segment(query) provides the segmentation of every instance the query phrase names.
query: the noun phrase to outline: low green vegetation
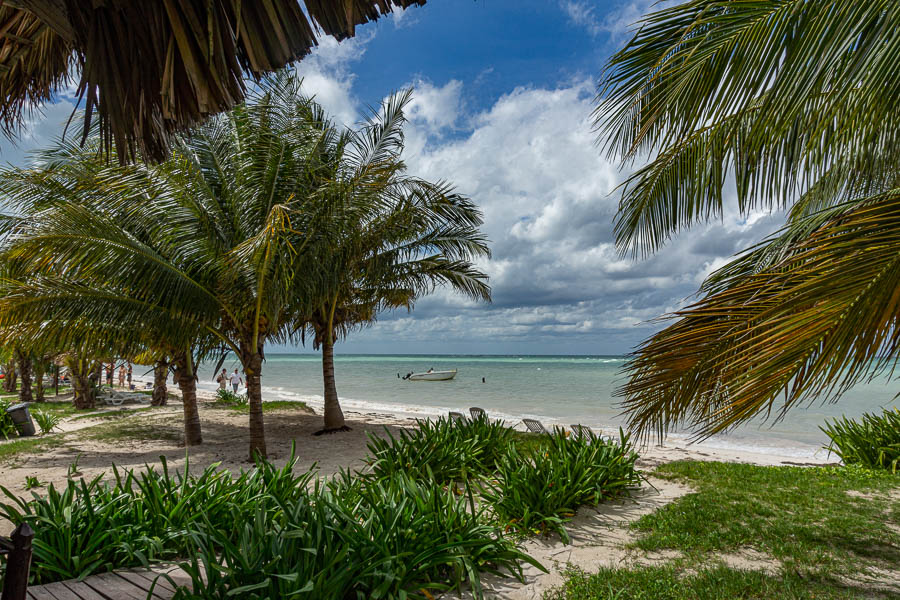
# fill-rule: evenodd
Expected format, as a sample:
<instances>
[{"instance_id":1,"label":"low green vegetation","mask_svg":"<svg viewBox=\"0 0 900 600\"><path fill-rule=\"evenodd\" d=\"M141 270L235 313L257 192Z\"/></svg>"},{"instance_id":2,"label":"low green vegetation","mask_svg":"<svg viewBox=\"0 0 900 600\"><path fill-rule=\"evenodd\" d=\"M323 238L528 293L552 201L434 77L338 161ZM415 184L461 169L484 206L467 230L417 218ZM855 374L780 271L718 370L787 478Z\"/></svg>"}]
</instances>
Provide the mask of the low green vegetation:
<instances>
[{"instance_id":1,"label":"low green vegetation","mask_svg":"<svg viewBox=\"0 0 900 600\"><path fill-rule=\"evenodd\" d=\"M242 408L248 406L248 396L244 395L240 395L232 391L225 388L219 388L216 393L216 404L229 407L237 407Z\"/></svg>"},{"instance_id":2,"label":"low green vegetation","mask_svg":"<svg viewBox=\"0 0 900 600\"><path fill-rule=\"evenodd\" d=\"M358 479L346 474L324 482L315 479L315 472L294 474L295 457L280 469L264 461L235 477L213 464L196 477L170 472L164 462L161 470L115 470L113 479L72 480L60 491L51 485L45 494L0 505L0 515L14 522L26 521L41 528L32 571L35 584L76 577L118 568L187 556L186 568L195 578L194 593L180 590L178 598L226 598L243 589L242 598L280 598L303 592L315 598L340 599L353 596L426 598L422 590L441 591L469 579L477 587L481 570L520 574L520 562L533 562L466 500L401 474L375 480ZM232 529L222 523L236 523Z\"/></svg>"},{"instance_id":3,"label":"low green vegetation","mask_svg":"<svg viewBox=\"0 0 900 600\"><path fill-rule=\"evenodd\" d=\"M570 440L562 430L557 430L551 435L539 436L540 444L532 451L520 452L514 444L497 460L495 475L488 481L483 497L492 508L498 520L509 528L525 534L555 532L568 542L565 524L581 506L598 504L604 500L625 494L640 485L641 478L634 466L638 456L632 449L628 437L621 431L619 443L602 440L591 433Z\"/></svg>"},{"instance_id":4,"label":"low green vegetation","mask_svg":"<svg viewBox=\"0 0 900 600\"><path fill-rule=\"evenodd\" d=\"M222 408L242 412L249 413L249 404L247 396L238 394L226 389L218 389L216 395L216 399L213 405L214 408ZM297 401L285 401L266 401L262 403L262 411L265 413L270 412L297 410L313 413L306 403Z\"/></svg>"},{"instance_id":5,"label":"low green vegetation","mask_svg":"<svg viewBox=\"0 0 900 600\"><path fill-rule=\"evenodd\" d=\"M102 423L76 433L86 439L105 442L160 440L166 441L179 442L183 440L183 432L180 427L134 419L123 422Z\"/></svg>"},{"instance_id":6,"label":"low green vegetation","mask_svg":"<svg viewBox=\"0 0 900 600\"><path fill-rule=\"evenodd\" d=\"M71 419L72 421L91 420L116 420L124 418L132 417L138 414L143 414L159 407L147 406L140 407L114 410L96 411L92 411L88 413L76 415Z\"/></svg>"},{"instance_id":7,"label":"low green vegetation","mask_svg":"<svg viewBox=\"0 0 900 600\"><path fill-rule=\"evenodd\" d=\"M895 473L900 471L900 408L885 409L882 415L865 413L858 421L844 417L825 424L821 429L831 440L829 450L841 458L845 464L858 464L866 467L888 469Z\"/></svg>"},{"instance_id":8,"label":"low green vegetation","mask_svg":"<svg viewBox=\"0 0 900 600\"><path fill-rule=\"evenodd\" d=\"M593 439L568 440L560 433L539 441L532 456L502 425L480 422L461 424L440 420L384 441L370 440L369 468L363 473L346 472L321 480L315 471L294 474L295 457L280 469L262 460L252 470L233 475L213 464L197 476L170 471L163 457L161 470L114 470L113 478L78 479L77 463L70 468L70 480L62 490L51 485L28 501L5 492L11 501L0 505L0 517L16 523L26 521L42 530L32 572L36 584L161 561L180 560L194 580L194 591L179 590L177 598L279 598L297 595L336 600L351 597L424 599L467 582L480 598L480 573L489 572L520 576L523 563L538 564L517 548L512 523L530 523L522 532L558 530L565 536L557 506L546 506L539 520L525 504L499 505L508 496L524 498L526 485L553 496L558 480L580 492L564 496L565 512L627 491L629 487L609 474L623 474L625 463L632 470L626 479L637 485L633 453L624 437L619 445ZM147 422L101 424L81 433L103 440L160 436ZM520 460L540 465L543 480L523 479L512 466ZM552 526L540 527L549 514L559 518Z\"/></svg>"},{"instance_id":9,"label":"low green vegetation","mask_svg":"<svg viewBox=\"0 0 900 600\"><path fill-rule=\"evenodd\" d=\"M39 409L37 409L31 412L33 419L38 426L42 434L50 434L58 426L62 419L63 418L59 414Z\"/></svg>"},{"instance_id":10,"label":"low green vegetation","mask_svg":"<svg viewBox=\"0 0 900 600\"><path fill-rule=\"evenodd\" d=\"M0 398L0 436L4 439L8 439L17 435L16 429L11 418L7 413L7 409L14 403L6 398Z\"/></svg>"},{"instance_id":11,"label":"low green vegetation","mask_svg":"<svg viewBox=\"0 0 900 600\"><path fill-rule=\"evenodd\" d=\"M370 437L367 447L371 456L370 467L375 477L383 477L400 472L423 477L429 471L434 480L441 484L489 474L494 471L501 456L508 451L513 441L513 431L499 421L492 422L486 419L457 423L445 418L419 421L418 427L411 429L401 429L396 436L387 429L382 435Z\"/></svg>"},{"instance_id":12,"label":"low green vegetation","mask_svg":"<svg viewBox=\"0 0 900 600\"><path fill-rule=\"evenodd\" d=\"M644 550L676 549L692 555L732 551L749 547L773 557L789 572L816 573L858 570L866 560L884 561L884 565L900 566L900 537L898 515L888 510L897 503L888 493L900 487L900 479L889 473L851 467L762 467L744 464L705 462L675 462L660 466L655 475L687 482L697 490L637 521L633 527L643 534L636 546Z\"/></svg>"},{"instance_id":13,"label":"low green vegetation","mask_svg":"<svg viewBox=\"0 0 900 600\"><path fill-rule=\"evenodd\" d=\"M578 571L567 572L565 584L544 596L544 600L731 600L748 599L759 600L770 599L789 600L840 599L859 598L858 594L848 589L820 583L810 582L794 574L774 576L757 571L733 569L721 566L688 571L671 566L657 567L639 567L630 569L603 568L591 575Z\"/></svg>"},{"instance_id":14,"label":"low green vegetation","mask_svg":"<svg viewBox=\"0 0 900 600\"><path fill-rule=\"evenodd\" d=\"M894 597L889 590L878 590L872 583L879 573L900 571L900 478L888 472L857 467L768 467L727 463L683 461L661 465L653 475L686 483L696 490L637 520L631 527L640 535L634 548L648 552L674 551L668 562L657 566L634 565L627 568L603 568L591 574L571 569L564 584L545 595L545 600L729 600L733 598L826 599ZM749 550L756 559L772 561L765 571L730 567L723 559L725 554L738 555Z\"/></svg>"},{"instance_id":15,"label":"low green vegetation","mask_svg":"<svg viewBox=\"0 0 900 600\"><path fill-rule=\"evenodd\" d=\"M0 443L0 462L11 460L21 453L33 453L60 445L64 442L62 436L54 436L52 437L41 438L31 437L12 440L4 443Z\"/></svg>"}]
</instances>

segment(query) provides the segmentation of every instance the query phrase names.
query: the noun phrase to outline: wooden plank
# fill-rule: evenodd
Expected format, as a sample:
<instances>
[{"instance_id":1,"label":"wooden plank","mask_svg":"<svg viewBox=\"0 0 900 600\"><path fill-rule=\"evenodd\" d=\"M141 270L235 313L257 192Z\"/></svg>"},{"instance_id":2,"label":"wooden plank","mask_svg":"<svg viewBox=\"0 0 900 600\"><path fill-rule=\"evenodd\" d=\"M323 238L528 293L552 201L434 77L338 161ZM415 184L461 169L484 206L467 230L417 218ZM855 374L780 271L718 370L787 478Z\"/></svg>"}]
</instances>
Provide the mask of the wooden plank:
<instances>
[{"instance_id":1,"label":"wooden plank","mask_svg":"<svg viewBox=\"0 0 900 600\"><path fill-rule=\"evenodd\" d=\"M83 581L101 595L107 597L111 600L146 600L146 592L127 581L111 573L102 573L87 578Z\"/></svg>"},{"instance_id":2,"label":"wooden plank","mask_svg":"<svg viewBox=\"0 0 900 600\"><path fill-rule=\"evenodd\" d=\"M57 600L81 600L79 596L74 593L61 582L55 582L53 583L45 584L32 589L48 592Z\"/></svg>"},{"instance_id":3,"label":"wooden plank","mask_svg":"<svg viewBox=\"0 0 900 600\"><path fill-rule=\"evenodd\" d=\"M144 578L151 587L155 581L156 583L156 587L169 592L174 596L175 589L169 581L163 577L157 577L158 573L152 571L147 569L140 568L136 568L124 572L135 574L133 575Z\"/></svg>"},{"instance_id":4,"label":"wooden plank","mask_svg":"<svg viewBox=\"0 0 900 600\"><path fill-rule=\"evenodd\" d=\"M92 588L82 581L68 580L68 581L59 582L61 583L75 594L80 600L108 600L108 599L94 591Z\"/></svg>"},{"instance_id":5,"label":"wooden plank","mask_svg":"<svg viewBox=\"0 0 900 600\"><path fill-rule=\"evenodd\" d=\"M148 580L133 572L125 570L126 571L114 571L114 574L127 581L136 587L146 592L145 597L150 594L150 588L153 587L152 597L161 600L170 600L174 593L162 587L158 584L155 586Z\"/></svg>"},{"instance_id":6,"label":"wooden plank","mask_svg":"<svg viewBox=\"0 0 900 600\"><path fill-rule=\"evenodd\" d=\"M53 594L46 590L41 587L36 587L28 589L28 595L34 600L57 600Z\"/></svg>"},{"instance_id":7,"label":"wooden plank","mask_svg":"<svg viewBox=\"0 0 900 600\"><path fill-rule=\"evenodd\" d=\"M176 565L159 565L150 569L155 573L167 573L175 582L177 586L192 589L192 580L190 576L182 570L180 566ZM205 571L204 573L201 568L201 580L206 582Z\"/></svg>"}]
</instances>

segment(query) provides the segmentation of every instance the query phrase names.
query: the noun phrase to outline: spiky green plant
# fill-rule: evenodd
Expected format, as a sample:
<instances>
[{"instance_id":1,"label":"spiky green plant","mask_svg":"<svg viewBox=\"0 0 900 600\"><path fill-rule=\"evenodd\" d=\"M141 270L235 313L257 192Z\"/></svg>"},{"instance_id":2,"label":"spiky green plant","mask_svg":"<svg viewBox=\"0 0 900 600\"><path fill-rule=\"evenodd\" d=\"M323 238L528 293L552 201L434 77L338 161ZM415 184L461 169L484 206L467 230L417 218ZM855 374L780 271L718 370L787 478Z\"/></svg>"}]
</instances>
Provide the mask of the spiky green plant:
<instances>
[{"instance_id":1,"label":"spiky green plant","mask_svg":"<svg viewBox=\"0 0 900 600\"><path fill-rule=\"evenodd\" d=\"M641 478L634 465L638 457L632 447L628 436L620 431L619 441L604 440L591 433L571 439L563 430L557 428L531 452L524 454L511 445L498 463L495 477L488 481L482 496L501 525L525 534L557 532L567 543L569 539L565 525L581 506L597 504L604 500L622 495L639 486Z\"/></svg>"},{"instance_id":2,"label":"spiky green plant","mask_svg":"<svg viewBox=\"0 0 900 600\"><path fill-rule=\"evenodd\" d=\"M17 433L15 426L9 414L8 416L7 409L14 404L6 399L0 397L0 434L5 440L15 436Z\"/></svg>"},{"instance_id":3,"label":"spiky green plant","mask_svg":"<svg viewBox=\"0 0 900 600\"><path fill-rule=\"evenodd\" d=\"M35 409L31 414L35 422L37 423L42 434L49 434L58 426L62 419L62 416L57 414L39 409Z\"/></svg>"},{"instance_id":4,"label":"spiky green plant","mask_svg":"<svg viewBox=\"0 0 900 600\"><path fill-rule=\"evenodd\" d=\"M831 440L827 449L841 458L845 464L856 464L871 468L889 469L896 474L900 470L900 408L886 409L881 415L865 413L859 420L843 417L826 423L820 428Z\"/></svg>"},{"instance_id":5,"label":"spiky green plant","mask_svg":"<svg viewBox=\"0 0 900 600\"><path fill-rule=\"evenodd\" d=\"M220 404L230 406L246 406L248 403L248 399L246 395L240 395L230 390L223 388L219 388L216 393L216 404Z\"/></svg>"},{"instance_id":6,"label":"spiky green plant","mask_svg":"<svg viewBox=\"0 0 900 600\"><path fill-rule=\"evenodd\" d=\"M657 251L668 239L694 224L722 217L733 176L739 213L745 217L758 210L789 209L786 227L712 275L701 287L701 300L671 316L675 321L640 345L626 366L629 378L620 391L632 430L664 436L674 426L693 428L700 437L723 431L760 414L782 416L793 407L815 401L835 401L851 386L890 371L900 353L900 167L900 102L900 80L893 74L900 58L900 38L891 34L900 18L900 4L891 0L691 0L654 11L641 20L632 41L610 59L601 87L595 118L605 148L627 166L650 159L630 175L623 188L615 229L621 252L644 255Z\"/></svg>"},{"instance_id":7,"label":"spiky green plant","mask_svg":"<svg viewBox=\"0 0 900 600\"><path fill-rule=\"evenodd\" d=\"M311 491L309 499L284 505L284 510L273 518L260 510L248 518L229 521L237 523L235 535L212 523L191 531L191 539L198 550L182 567L192 579L192 589L179 588L175 600L230 598L237 592L247 599L284 598L304 594L325 600L340 600L347 597L424 599L469 581L477 599L482 597L480 574L483 570L521 577L521 562L539 564L516 548L497 528L485 523L480 512L472 512L466 498L449 495L429 481L418 481L400 473L377 480L354 480L343 476L325 486L319 484Z\"/></svg>"},{"instance_id":8,"label":"spiky green plant","mask_svg":"<svg viewBox=\"0 0 900 600\"><path fill-rule=\"evenodd\" d=\"M399 473L405 473L415 477L425 477L427 472L439 483L444 484L462 480L467 476L483 476L493 472L500 457L506 453L513 441L514 432L499 421L480 420L459 422L443 417L434 420L420 420L414 429L400 429L396 435L386 429L384 435L370 435L367 445L371 472L376 477L384 477Z\"/></svg>"}]
</instances>

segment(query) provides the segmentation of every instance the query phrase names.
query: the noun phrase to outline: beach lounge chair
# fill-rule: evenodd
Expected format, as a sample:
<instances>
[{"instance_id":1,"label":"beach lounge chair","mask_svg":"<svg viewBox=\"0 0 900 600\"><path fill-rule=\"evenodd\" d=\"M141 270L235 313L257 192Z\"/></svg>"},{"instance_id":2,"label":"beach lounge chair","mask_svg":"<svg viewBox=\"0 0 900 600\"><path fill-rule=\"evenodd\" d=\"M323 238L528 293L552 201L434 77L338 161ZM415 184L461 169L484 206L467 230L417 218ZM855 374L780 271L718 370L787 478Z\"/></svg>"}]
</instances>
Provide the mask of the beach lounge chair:
<instances>
[{"instance_id":1,"label":"beach lounge chair","mask_svg":"<svg viewBox=\"0 0 900 600\"><path fill-rule=\"evenodd\" d=\"M472 420L485 419L488 417L484 409L477 407L471 407L469 410Z\"/></svg>"},{"instance_id":2,"label":"beach lounge chair","mask_svg":"<svg viewBox=\"0 0 900 600\"><path fill-rule=\"evenodd\" d=\"M525 418L521 420L525 425L529 432L539 434L551 434L544 426L541 422L534 419Z\"/></svg>"},{"instance_id":3,"label":"beach lounge chair","mask_svg":"<svg viewBox=\"0 0 900 600\"><path fill-rule=\"evenodd\" d=\"M571 427L573 433L573 437L578 438L584 437L589 438L593 433L590 427L579 424L572 424Z\"/></svg>"},{"instance_id":4,"label":"beach lounge chair","mask_svg":"<svg viewBox=\"0 0 900 600\"><path fill-rule=\"evenodd\" d=\"M459 423L466 423L466 418L462 413L458 412L451 411L449 413L449 417L452 422Z\"/></svg>"},{"instance_id":5,"label":"beach lounge chair","mask_svg":"<svg viewBox=\"0 0 900 600\"><path fill-rule=\"evenodd\" d=\"M125 397L117 393L114 392L107 395L102 398L107 406L120 406L125 402Z\"/></svg>"}]
</instances>

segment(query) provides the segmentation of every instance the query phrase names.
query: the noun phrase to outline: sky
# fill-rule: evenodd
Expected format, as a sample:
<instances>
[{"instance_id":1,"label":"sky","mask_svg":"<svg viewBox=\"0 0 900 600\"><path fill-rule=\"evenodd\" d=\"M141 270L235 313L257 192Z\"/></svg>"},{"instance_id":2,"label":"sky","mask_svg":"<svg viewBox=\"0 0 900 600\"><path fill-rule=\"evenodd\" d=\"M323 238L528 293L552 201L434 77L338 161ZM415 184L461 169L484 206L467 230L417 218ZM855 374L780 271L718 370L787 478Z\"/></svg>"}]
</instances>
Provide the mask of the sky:
<instances>
[{"instance_id":1,"label":"sky","mask_svg":"<svg viewBox=\"0 0 900 600\"><path fill-rule=\"evenodd\" d=\"M735 254L775 230L782 221L780 214L739 215L735 207L727 209L722 220L683 232L655 256L642 260L619 256L614 246L613 222L619 199L617 187L631 172L600 151L590 117L606 60L629 40L634 23L652 8L650 0L430 0L427 4L357 28L357 37L338 43L328 37L298 66L306 93L314 96L338 121L352 127L392 92L412 87L415 95L409 110L404 157L411 175L453 183L457 191L472 198L485 214L483 230L491 242L492 257L477 264L490 278L493 303L475 303L442 289L419 301L412 312L400 311L381 315L375 324L335 346L338 353L566 354L626 354L661 326L655 319L688 303L705 277ZM51 144L72 112L71 98L64 96L32 117L17 143L0 137L0 161L25 166L29 150Z\"/></svg>"}]
</instances>

